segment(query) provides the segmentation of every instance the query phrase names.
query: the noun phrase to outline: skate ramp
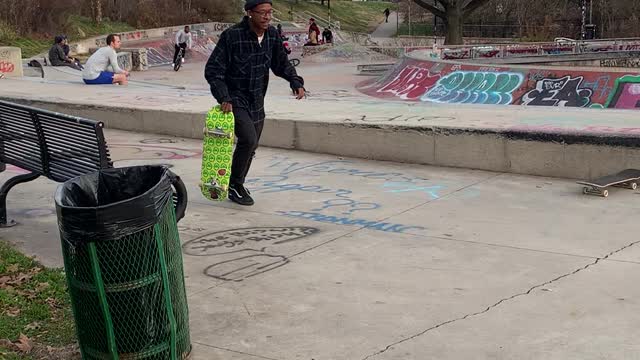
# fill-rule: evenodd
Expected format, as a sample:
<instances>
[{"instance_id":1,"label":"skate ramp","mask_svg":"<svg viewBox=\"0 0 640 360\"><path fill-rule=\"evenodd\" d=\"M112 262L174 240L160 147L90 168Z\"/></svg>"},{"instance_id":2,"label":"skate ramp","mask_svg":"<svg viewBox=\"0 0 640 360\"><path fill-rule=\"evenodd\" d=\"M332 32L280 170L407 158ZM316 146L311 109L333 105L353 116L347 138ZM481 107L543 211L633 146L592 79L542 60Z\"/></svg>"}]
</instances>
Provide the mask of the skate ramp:
<instances>
[{"instance_id":1,"label":"skate ramp","mask_svg":"<svg viewBox=\"0 0 640 360\"><path fill-rule=\"evenodd\" d=\"M507 66L492 66L436 60L430 59L426 52L416 51L404 56L393 68L378 78L366 80L356 86L362 93L379 98L394 100L454 104L477 104L601 108L629 109L640 110L640 73L632 71L593 71L578 68Z\"/></svg>"},{"instance_id":2,"label":"skate ramp","mask_svg":"<svg viewBox=\"0 0 640 360\"><path fill-rule=\"evenodd\" d=\"M174 45L173 38L163 38L161 39L123 43L123 47L130 48L147 48L148 64L151 67L171 64L175 50ZM186 52L185 61L194 62L206 62L215 47L215 43L218 37L210 36L208 37L194 37L193 42L193 47Z\"/></svg>"},{"instance_id":3,"label":"skate ramp","mask_svg":"<svg viewBox=\"0 0 640 360\"><path fill-rule=\"evenodd\" d=\"M303 54L305 62L326 64L333 63L368 62L393 62L397 60L396 58L367 47L351 43L347 43L336 45L322 45L310 47L305 47Z\"/></svg>"}]
</instances>

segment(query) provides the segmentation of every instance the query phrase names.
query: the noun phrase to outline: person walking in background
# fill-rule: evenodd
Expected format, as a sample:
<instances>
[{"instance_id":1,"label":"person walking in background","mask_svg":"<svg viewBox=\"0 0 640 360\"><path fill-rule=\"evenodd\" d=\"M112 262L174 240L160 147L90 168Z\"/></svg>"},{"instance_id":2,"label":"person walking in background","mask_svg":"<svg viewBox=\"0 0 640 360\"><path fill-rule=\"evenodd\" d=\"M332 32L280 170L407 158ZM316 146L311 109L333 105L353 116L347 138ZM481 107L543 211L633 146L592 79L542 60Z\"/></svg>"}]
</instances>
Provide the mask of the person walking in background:
<instances>
[{"instance_id":1,"label":"person walking in background","mask_svg":"<svg viewBox=\"0 0 640 360\"><path fill-rule=\"evenodd\" d=\"M385 17L385 22L388 23L388 19L390 15L390 9L388 8L386 8L383 13L384 13Z\"/></svg>"}]
</instances>

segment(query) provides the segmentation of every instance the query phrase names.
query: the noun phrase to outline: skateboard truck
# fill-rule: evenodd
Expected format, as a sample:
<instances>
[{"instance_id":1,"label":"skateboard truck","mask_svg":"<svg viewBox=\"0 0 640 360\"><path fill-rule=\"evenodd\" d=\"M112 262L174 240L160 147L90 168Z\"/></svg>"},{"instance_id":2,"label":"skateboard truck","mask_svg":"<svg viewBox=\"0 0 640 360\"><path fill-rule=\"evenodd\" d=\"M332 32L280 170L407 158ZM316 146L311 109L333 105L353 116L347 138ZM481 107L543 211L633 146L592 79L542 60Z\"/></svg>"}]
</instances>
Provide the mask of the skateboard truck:
<instances>
[{"instance_id":1,"label":"skateboard truck","mask_svg":"<svg viewBox=\"0 0 640 360\"><path fill-rule=\"evenodd\" d=\"M213 199L218 199L221 193L223 193L227 191L228 190L228 186L224 185L218 185L213 179L209 181L211 182L204 183L200 183L200 185L201 189L209 191L210 194Z\"/></svg>"},{"instance_id":2,"label":"skateboard truck","mask_svg":"<svg viewBox=\"0 0 640 360\"><path fill-rule=\"evenodd\" d=\"M229 132L225 132L223 129L219 128L214 128L212 129L204 126L203 131L204 135L209 135L214 136L231 138L233 137L233 133Z\"/></svg>"}]
</instances>

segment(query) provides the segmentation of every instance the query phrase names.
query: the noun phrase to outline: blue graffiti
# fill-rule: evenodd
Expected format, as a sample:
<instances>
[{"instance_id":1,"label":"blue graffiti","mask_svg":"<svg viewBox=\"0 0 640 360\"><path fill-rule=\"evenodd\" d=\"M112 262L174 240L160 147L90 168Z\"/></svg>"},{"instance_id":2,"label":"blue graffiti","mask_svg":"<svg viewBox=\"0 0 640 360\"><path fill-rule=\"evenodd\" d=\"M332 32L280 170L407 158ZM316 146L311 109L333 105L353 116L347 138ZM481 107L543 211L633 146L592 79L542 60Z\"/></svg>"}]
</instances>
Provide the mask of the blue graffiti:
<instances>
[{"instance_id":1,"label":"blue graffiti","mask_svg":"<svg viewBox=\"0 0 640 360\"><path fill-rule=\"evenodd\" d=\"M293 211L278 211L277 214L284 216L309 220L313 221L340 225L361 226L364 228L378 231L394 233L404 233L410 230L426 230L424 227L390 223L360 219L354 219L347 217L341 217L331 216L313 212Z\"/></svg>"},{"instance_id":2,"label":"blue graffiti","mask_svg":"<svg viewBox=\"0 0 640 360\"><path fill-rule=\"evenodd\" d=\"M307 185L292 183L281 183L284 181L288 180L288 176L282 175L269 175L260 177L248 179L245 184L252 185L250 184L261 186L253 189L254 192L271 193L294 191L309 192L313 193L330 194L335 196L344 198L352 194L352 190L342 189L332 189L316 185Z\"/></svg>"},{"instance_id":3,"label":"blue graffiti","mask_svg":"<svg viewBox=\"0 0 640 360\"><path fill-rule=\"evenodd\" d=\"M440 198L439 191L445 187L441 186L418 186L415 184L404 182L386 182L382 187L388 188L392 188L391 190L387 190L387 192L392 193L418 192L423 192L429 195L434 199Z\"/></svg>"},{"instance_id":4,"label":"blue graffiti","mask_svg":"<svg viewBox=\"0 0 640 360\"><path fill-rule=\"evenodd\" d=\"M351 214L356 211L367 210L375 210L381 208L380 204L368 202L358 202L351 199L330 199L323 202L324 206L320 208L316 209L312 209L312 211L323 211L329 208L335 207L351 209L341 213L347 215Z\"/></svg>"},{"instance_id":5,"label":"blue graffiti","mask_svg":"<svg viewBox=\"0 0 640 360\"><path fill-rule=\"evenodd\" d=\"M589 88L593 90L594 94L598 92L599 93L598 97L606 97L613 88L610 84L612 83L610 75L603 75L591 82L584 81L582 85L586 88Z\"/></svg>"},{"instance_id":6,"label":"blue graffiti","mask_svg":"<svg viewBox=\"0 0 640 360\"><path fill-rule=\"evenodd\" d=\"M268 168L280 169L280 175L290 175L294 173L304 172L310 174L319 174L323 173L332 174L339 174L370 179L390 181L403 181L408 182L427 181L428 179L417 177L408 176L402 173L390 172L379 172L362 170L347 166L353 162L345 160L326 161L315 163L304 163L293 161L286 157L276 157L273 162Z\"/></svg>"},{"instance_id":7,"label":"blue graffiti","mask_svg":"<svg viewBox=\"0 0 640 360\"><path fill-rule=\"evenodd\" d=\"M521 86L524 80L524 76L520 73L502 72L497 73L491 72L469 71L456 71L440 79L435 87L422 96L421 100L426 101L442 103L492 104L496 104L507 105L513 102L513 92Z\"/></svg>"}]
</instances>

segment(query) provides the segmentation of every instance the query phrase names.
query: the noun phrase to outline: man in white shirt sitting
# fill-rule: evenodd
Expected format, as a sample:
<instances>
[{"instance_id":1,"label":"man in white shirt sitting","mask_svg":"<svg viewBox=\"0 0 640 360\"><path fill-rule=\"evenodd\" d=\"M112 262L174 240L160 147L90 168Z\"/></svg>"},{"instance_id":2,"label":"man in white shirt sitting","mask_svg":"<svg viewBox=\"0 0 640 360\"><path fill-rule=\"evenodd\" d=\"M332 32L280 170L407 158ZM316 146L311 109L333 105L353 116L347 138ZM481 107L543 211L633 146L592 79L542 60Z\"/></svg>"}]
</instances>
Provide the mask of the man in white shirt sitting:
<instances>
[{"instance_id":1,"label":"man in white shirt sitting","mask_svg":"<svg viewBox=\"0 0 640 360\"><path fill-rule=\"evenodd\" d=\"M178 56L181 49L186 52L187 45L190 50L192 47L192 35L190 32L190 27L185 25L184 30L178 31L175 38L175 45L174 43L175 51L172 66L174 66L177 61ZM183 54L183 60L184 58L184 52Z\"/></svg>"},{"instance_id":2,"label":"man in white shirt sitting","mask_svg":"<svg viewBox=\"0 0 640 360\"><path fill-rule=\"evenodd\" d=\"M107 46L98 49L87 61L82 74L84 82L89 85L114 84L127 85L129 72L120 68L117 61L117 55L116 50L120 48L121 44L120 36L113 34L109 34L106 40Z\"/></svg>"}]
</instances>

